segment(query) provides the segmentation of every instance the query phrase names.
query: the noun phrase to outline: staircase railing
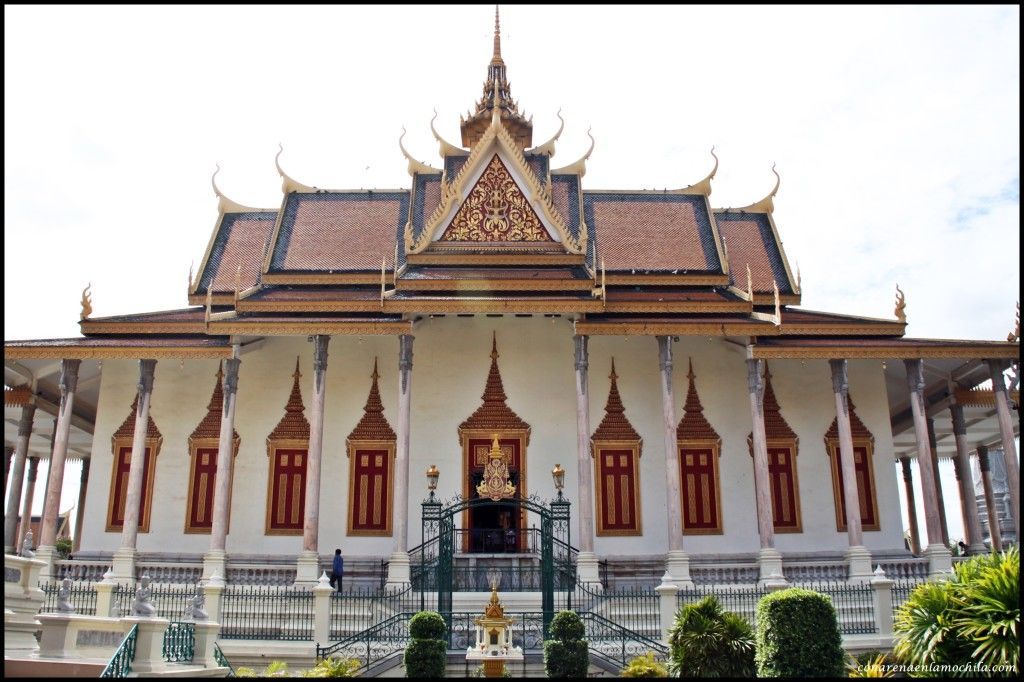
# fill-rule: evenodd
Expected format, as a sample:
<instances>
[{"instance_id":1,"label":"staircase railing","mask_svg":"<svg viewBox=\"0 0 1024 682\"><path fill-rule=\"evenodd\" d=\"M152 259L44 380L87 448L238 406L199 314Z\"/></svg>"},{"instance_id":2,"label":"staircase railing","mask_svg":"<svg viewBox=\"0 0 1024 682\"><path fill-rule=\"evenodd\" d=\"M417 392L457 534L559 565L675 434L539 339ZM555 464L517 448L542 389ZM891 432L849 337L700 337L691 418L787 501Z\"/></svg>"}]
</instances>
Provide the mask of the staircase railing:
<instances>
[{"instance_id":1,"label":"staircase railing","mask_svg":"<svg viewBox=\"0 0 1024 682\"><path fill-rule=\"evenodd\" d=\"M128 676L131 671L131 665L134 660L136 648L138 629L137 623L129 631L100 675L100 678L124 678Z\"/></svg>"},{"instance_id":2,"label":"staircase railing","mask_svg":"<svg viewBox=\"0 0 1024 682\"><path fill-rule=\"evenodd\" d=\"M195 629L194 623L186 622L171 622L164 634L162 645L162 655L164 660L168 662L190 662L194 659Z\"/></svg>"},{"instance_id":3,"label":"staircase railing","mask_svg":"<svg viewBox=\"0 0 1024 682\"><path fill-rule=\"evenodd\" d=\"M655 659L663 662L669 659L669 649L663 643L641 635L593 612L580 612L580 616L584 622L585 634L591 656L599 658L621 670L633 658L653 651Z\"/></svg>"},{"instance_id":4,"label":"staircase railing","mask_svg":"<svg viewBox=\"0 0 1024 682\"><path fill-rule=\"evenodd\" d=\"M227 677L235 677L236 675L234 668L222 651L217 643L214 643L214 658L219 666L228 668L229 672Z\"/></svg>"},{"instance_id":5,"label":"staircase railing","mask_svg":"<svg viewBox=\"0 0 1024 682\"><path fill-rule=\"evenodd\" d=\"M404 651L410 639L408 623L415 612L403 612L394 615L360 632L327 646L316 645L316 658L320 660L337 653L344 657L358 659L361 665L354 672L358 674Z\"/></svg>"}]
</instances>

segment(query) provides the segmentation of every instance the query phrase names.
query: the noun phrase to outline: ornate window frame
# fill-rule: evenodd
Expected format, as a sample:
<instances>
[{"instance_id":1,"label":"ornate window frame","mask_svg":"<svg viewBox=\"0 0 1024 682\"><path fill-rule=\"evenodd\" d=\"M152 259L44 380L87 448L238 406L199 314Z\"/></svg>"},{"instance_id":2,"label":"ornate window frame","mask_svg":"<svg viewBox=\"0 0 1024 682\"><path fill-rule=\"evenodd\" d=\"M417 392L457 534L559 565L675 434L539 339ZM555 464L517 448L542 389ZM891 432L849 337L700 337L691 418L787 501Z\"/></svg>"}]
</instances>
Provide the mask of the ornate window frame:
<instances>
[{"instance_id":1,"label":"ornate window frame","mask_svg":"<svg viewBox=\"0 0 1024 682\"><path fill-rule=\"evenodd\" d=\"M219 439L205 438L189 438L189 445L190 465L189 470L186 512L184 530L185 534L210 534L213 527L196 526L192 524L193 508L196 503L194 496L196 467L199 451L213 449L215 458L219 456ZM228 485L228 495L226 532L230 532L231 506L233 490L233 483L234 467L232 465ZM241 439L236 434L233 439L232 450L232 458L237 458ZM213 491L210 497L211 503L215 499L218 471L213 480ZM215 462L215 467L220 463Z\"/></svg>"},{"instance_id":2,"label":"ornate window frame","mask_svg":"<svg viewBox=\"0 0 1024 682\"><path fill-rule=\"evenodd\" d=\"M591 444L591 456L594 460L595 472L595 497L597 522L595 532L596 536L643 536L642 513L642 501L639 484L640 472L639 462L642 455L642 441L634 440L594 440ZM633 527L625 529L614 528L610 529L605 526L604 501L604 463L601 455L606 451L628 451L632 454L631 461L631 473L633 492Z\"/></svg>"},{"instance_id":3,"label":"ornate window frame","mask_svg":"<svg viewBox=\"0 0 1024 682\"><path fill-rule=\"evenodd\" d=\"M473 467L470 446L472 440L484 440L491 443L496 435L499 440L499 445L503 441L513 440L518 441L519 460L518 465L518 482L516 495L522 499L527 498L527 452L530 436L530 429L510 429L506 430L478 428L460 429L459 433L462 455L462 495L465 500L470 499L473 492L470 487L470 472ZM461 527L468 530L470 521L470 509L465 509L462 513ZM520 517L517 522L517 528L526 528L526 509L520 506ZM463 552L469 552L469 533L463 533Z\"/></svg>"},{"instance_id":4,"label":"ornate window frame","mask_svg":"<svg viewBox=\"0 0 1024 682\"><path fill-rule=\"evenodd\" d=\"M274 528L272 524L274 503L273 491L276 470L278 465L277 450L299 450L305 452L305 458L303 462L303 482L302 491L303 499L302 503L304 512L306 477L308 470L308 458L309 454L308 439L267 439L268 466L265 528L264 535L284 535L299 536L303 535L304 530L301 526L297 528Z\"/></svg>"},{"instance_id":5,"label":"ornate window frame","mask_svg":"<svg viewBox=\"0 0 1024 682\"><path fill-rule=\"evenodd\" d=\"M394 471L396 451L396 440L384 440L370 441L351 441L347 443L347 455L349 463L347 517L347 536L382 537L389 537L393 535L393 511L395 490L394 483ZM356 476L358 454L362 451L381 451L385 451L387 466L387 472L384 488L387 494L385 502L385 528L381 530L355 528Z\"/></svg>"},{"instance_id":6,"label":"ornate window frame","mask_svg":"<svg viewBox=\"0 0 1024 682\"><path fill-rule=\"evenodd\" d=\"M854 456L859 448L865 451L867 481L870 491L871 513L875 523L867 524L861 519L863 531L880 531L880 519L878 514L877 487L873 467L874 443L873 438L853 437L853 444ZM840 451L838 439L825 438L826 452L830 461L831 480L837 531L843 533L847 532L847 523L841 502L842 498L840 487ZM864 494L858 483L858 496L862 498Z\"/></svg>"},{"instance_id":7,"label":"ornate window frame","mask_svg":"<svg viewBox=\"0 0 1024 682\"><path fill-rule=\"evenodd\" d=\"M801 503L798 468L798 449L799 439L779 439L767 438L766 443L766 449L768 450L769 466L768 476L772 491L774 491L772 480L773 476L771 472L771 449L787 449L792 479L791 489L793 502L793 509L796 522L794 526L779 526L775 518L774 507L772 515L774 532L778 534L787 533L803 533ZM774 493L772 498L774 506Z\"/></svg>"},{"instance_id":8,"label":"ornate window frame","mask_svg":"<svg viewBox=\"0 0 1024 682\"><path fill-rule=\"evenodd\" d=\"M138 533L149 533L152 511L152 501L155 484L156 463L162 444L162 435L157 437L149 437L144 440L143 462L146 469L143 474L142 508L139 518ZM115 496L121 452L126 448L129 452L129 461L133 442L133 435L126 436L115 436L112 440L113 462L111 476L111 483L108 496L108 506L105 532L121 532L123 528L123 520L127 504L127 490L125 490L125 505L121 512L122 523L114 524L113 517L115 509ZM145 457L148 451L149 457Z\"/></svg>"},{"instance_id":9,"label":"ornate window frame","mask_svg":"<svg viewBox=\"0 0 1024 682\"><path fill-rule=\"evenodd\" d=\"M680 510L683 535L724 535L722 513L720 468L719 461L721 454L721 440L701 439L682 439L677 441L677 446L679 459L680 493ZM684 494L686 489L686 470L685 455L696 450L702 451L710 450L715 500L714 511L716 524L709 528L688 528L686 522L686 507Z\"/></svg>"}]
</instances>

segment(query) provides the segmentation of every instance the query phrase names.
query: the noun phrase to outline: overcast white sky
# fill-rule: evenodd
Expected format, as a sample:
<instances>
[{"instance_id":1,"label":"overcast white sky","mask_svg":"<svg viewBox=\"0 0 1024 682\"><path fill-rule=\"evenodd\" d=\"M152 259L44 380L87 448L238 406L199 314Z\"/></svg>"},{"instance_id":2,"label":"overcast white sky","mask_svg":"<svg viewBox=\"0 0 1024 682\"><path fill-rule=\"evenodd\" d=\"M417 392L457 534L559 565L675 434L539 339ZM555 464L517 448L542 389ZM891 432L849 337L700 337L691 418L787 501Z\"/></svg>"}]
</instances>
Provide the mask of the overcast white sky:
<instances>
[{"instance_id":1,"label":"overcast white sky","mask_svg":"<svg viewBox=\"0 0 1024 682\"><path fill-rule=\"evenodd\" d=\"M711 167L710 147L716 144L721 163L711 199L715 207L743 206L763 197L773 185L772 162L783 177L774 215L792 266L801 266L804 308L892 318L895 283L907 293L908 336L1002 340L1011 329L1020 285L1019 252L1019 7L813 7L507 6L502 11L502 47L514 95L533 117L536 143L555 132L559 107L567 123L553 166L571 163L586 150L588 125L597 141L584 182L585 189L682 187L701 179ZM458 117L478 99L491 51L493 5L465 7L48 7L4 6L5 146L4 339L76 337L81 290L92 281L94 317L184 307L189 263L200 261L218 213L208 179L219 161L221 190L244 205L278 207L282 197L272 157L283 142L282 166L299 182L331 189L408 187L409 179L397 143L402 124L409 130L405 146L422 161L440 165L428 124L436 106L441 135L458 143Z\"/></svg>"}]
</instances>

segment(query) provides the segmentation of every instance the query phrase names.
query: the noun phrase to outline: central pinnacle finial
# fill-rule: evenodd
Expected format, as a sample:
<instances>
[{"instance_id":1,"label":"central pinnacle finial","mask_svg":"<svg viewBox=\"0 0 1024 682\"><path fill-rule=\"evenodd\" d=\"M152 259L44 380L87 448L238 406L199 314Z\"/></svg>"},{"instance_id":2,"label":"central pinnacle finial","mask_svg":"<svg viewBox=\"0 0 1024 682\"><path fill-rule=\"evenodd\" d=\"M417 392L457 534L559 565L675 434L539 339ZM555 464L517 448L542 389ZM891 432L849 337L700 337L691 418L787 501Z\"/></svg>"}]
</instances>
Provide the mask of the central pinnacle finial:
<instances>
[{"instance_id":1,"label":"central pinnacle finial","mask_svg":"<svg viewBox=\"0 0 1024 682\"><path fill-rule=\"evenodd\" d=\"M495 13L494 52L493 50L492 64L504 64L501 56L500 37L500 26L499 9L496 4Z\"/></svg>"}]
</instances>

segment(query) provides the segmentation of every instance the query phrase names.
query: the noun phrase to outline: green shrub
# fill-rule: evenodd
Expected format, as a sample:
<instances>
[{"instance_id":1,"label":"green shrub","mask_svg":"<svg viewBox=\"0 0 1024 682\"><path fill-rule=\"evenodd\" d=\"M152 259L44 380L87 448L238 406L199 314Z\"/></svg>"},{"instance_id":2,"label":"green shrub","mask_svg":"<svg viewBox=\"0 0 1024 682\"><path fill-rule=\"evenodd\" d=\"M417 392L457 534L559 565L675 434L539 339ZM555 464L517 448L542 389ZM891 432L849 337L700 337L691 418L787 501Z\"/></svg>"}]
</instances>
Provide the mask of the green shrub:
<instances>
[{"instance_id":1,"label":"green shrub","mask_svg":"<svg viewBox=\"0 0 1024 682\"><path fill-rule=\"evenodd\" d=\"M877 651L868 651L855 656L850 656L847 666L847 676L851 678L862 678L895 677L894 671L889 665L889 661L886 655Z\"/></svg>"},{"instance_id":2,"label":"green shrub","mask_svg":"<svg viewBox=\"0 0 1024 682\"><path fill-rule=\"evenodd\" d=\"M439 613L431 611L425 611L415 614L410 620L410 635L412 640L406 647L403 660L407 678L437 678L444 677L447 658L447 644L445 640L446 625Z\"/></svg>"},{"instance_id":3,"label":"green shrub","mask_svg":"<svg viewBox=\"0 0 1024 682\"><path fill-rule=\"evenodd\" d=\"M758 603L756 613L756 672L758 677L842 677L845 673L845 659L835 609L826 595L800 588L788 588L763 597Z\"/></svg>"},{"instance_id":4,"label":"green shrub","mask_svg":"<svg viewBox=\"0 0 1024 682\"><path fill-rule=\"evenodd\" d=\"M254 668L244 667L238 668L234 674L238 677L288 677L287 663L279 660L273 660L261 672L257 673Z\"/></svg>"},{"instance_id":5,"label":"green shrub","mask_svg":"<svg viewBox=\"0 0 1024 682\"><path fill-rule=\"evenodd\" d=\"M1019 549L1014 547L1002 553L976 556L956 565L951 580L924 583L916 587L897 613L895 624L896 641L894 651L902 663L928 667L974 663L990 667L1007 666L1019 671L1020 642Z\"/></svg>"},{"instance_id":6,"label":"green shrub","mask_svg":"<svg viewBox=\"0 0 1024 682\"><path fill-rule=\"evenodd\" d=\"M325 658L317 663L315 667L303 673L303 677L310 678L351 678L356 676L355 671L361 667L360 661L356 659L346 658Z\"/></svg>"},{"instance_id":7,"label":"green shrub","mask_svg":"<svg viewBox=\"0 0 1024 682\"><path fill-rule=\"evenodd\" d=\"M62 559L67 559L70 557L73 546L72 540L70 538L62 537L56 539L54 546L56 551Z\"/></svg>"},{"instance_id":8,"label":"green shrub","mask_svg":"<svg viewBox=\"0 0 1024 682\"><path fill-rule=\"evenodd\" d=\"M548 678L585 678L589 667L589 654L587 642L581 638L585 635L584 623L574 611L562 611L554 616L550 627L551 639L544 642L544 663Z\"/></svg>"},{"instance_id":9,"label":"green shrub","mask_svg":"<svg viewBox=\"0 0 1024 682\"><path fill-rule=\"evenodd\" d=\"M627 666L620 672L619 676L626 678L668 678L668 670L664 665L654 659L654 653L649 651L644 655L638 656L630 660Z\"/></svg>"},{"instance_id":10,"label":"green shrub","mask_svg":"<svg viewBox=\"0 0 1024 682\"><path fill-rule=\"evenodd\" d=\"M669 632L670 659L669 670L673 676L686 677L753 677L755 669L754 662L754 641L751 627L741 616L724 610L714 596L708 596L695 603L686 605L680 609Z\"/></svg>"}]
</instances>

